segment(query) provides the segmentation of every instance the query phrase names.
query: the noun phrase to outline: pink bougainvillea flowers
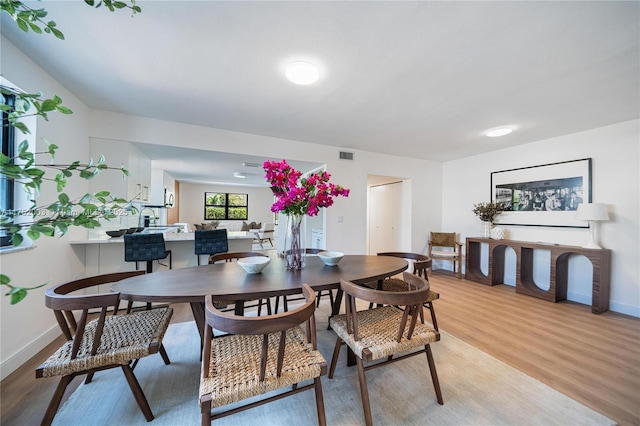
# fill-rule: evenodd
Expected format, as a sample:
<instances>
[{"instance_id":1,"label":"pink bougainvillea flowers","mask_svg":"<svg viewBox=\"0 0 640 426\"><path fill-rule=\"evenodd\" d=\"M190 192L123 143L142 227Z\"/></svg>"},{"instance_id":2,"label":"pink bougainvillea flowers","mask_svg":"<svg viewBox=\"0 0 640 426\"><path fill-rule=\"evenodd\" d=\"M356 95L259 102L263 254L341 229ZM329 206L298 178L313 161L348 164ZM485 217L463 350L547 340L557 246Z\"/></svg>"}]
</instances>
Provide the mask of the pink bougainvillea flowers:
<instances>
[{"instance_id":1,"label":"pink bougainvillea flowers","mask_svg":"<svg viewBox=\"0 0 640 426\"><path fill-rule=\"evenodd\" d=\"M348 197L350 190L329 182L331 175L325 171L320 171L304 178L301 172L291 167L285 160L279 161L266 161L263 165L267 179L276 198L270 210L275 213L282 212L286 215L303 215L314 216L319 213L319 209L331 206L333 202L333 197L340 196Z\"/></svg>"}]
</instances>

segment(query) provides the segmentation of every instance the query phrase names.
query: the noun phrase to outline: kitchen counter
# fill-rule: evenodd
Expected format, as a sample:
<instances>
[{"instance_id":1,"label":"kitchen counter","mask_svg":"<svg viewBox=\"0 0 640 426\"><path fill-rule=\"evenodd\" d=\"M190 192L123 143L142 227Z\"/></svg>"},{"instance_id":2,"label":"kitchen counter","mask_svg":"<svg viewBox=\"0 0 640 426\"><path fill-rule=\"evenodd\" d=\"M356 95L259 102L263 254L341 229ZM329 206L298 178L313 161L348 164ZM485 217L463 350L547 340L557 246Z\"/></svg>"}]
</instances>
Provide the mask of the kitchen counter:
<instances>
[{"instance_id":1,"label":"kitchen counter","mask_svg":"<svg viewBox=\"0 0 640 426\"><path fill-rule=\"evenodd\" d=\"M84 256L87 276L126 271L131 271L135 269L135 262L124 262L124 237L110 237L103 235L82 240L74 240L70 242L80 257ZM172 265L174 269L197 265L197 258L194 252L194 233L171 232L163 232L166 248L172 252ZM247 232L233 231L228 233L229 252L245 252L252 251L253 235ZM157 262L153 262L154 271L166 268ZM168 265L168 258L159 262ZM202 256L201 261L206 263L206 256Z\"/></svg>"},{"instance_id":2,"label":"kitchen counter","mask_svg":"<svg viewBox=\"0 0 640 426\"><path fill-rule=\"evenodd\" d=\"M100 237L89 238L82 240L74 240L69 243L75 245L100 244L115 244L124 242L124 237L110 237L105 235ZM194 241L195 233L169 232L167 233L163 232L165 243L181 241ZM228 233L228 240L235 240L253 240L253 234L242 231L232 231ZM251 241L249 245L245 251L251 251Z\"/></svg>"}]
</instances>

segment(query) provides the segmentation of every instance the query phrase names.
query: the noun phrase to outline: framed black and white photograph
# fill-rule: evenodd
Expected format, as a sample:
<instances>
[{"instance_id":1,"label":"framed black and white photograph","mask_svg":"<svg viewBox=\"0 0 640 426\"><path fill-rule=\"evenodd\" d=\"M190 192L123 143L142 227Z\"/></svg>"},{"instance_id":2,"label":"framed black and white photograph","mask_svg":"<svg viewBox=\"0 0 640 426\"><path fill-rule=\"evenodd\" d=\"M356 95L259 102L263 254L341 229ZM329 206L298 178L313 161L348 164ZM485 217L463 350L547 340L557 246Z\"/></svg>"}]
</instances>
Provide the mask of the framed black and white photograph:
<instances>
[{"instance_id":1,"label":"framed black and white photograph","mask_svg":"<svg viewBox=\"0 0 640 426\"><path fill-rule=\"evenodd\" d=\"M591 158L582 159L500 171L491 173L491 201L504 203L505 211L495 218L495 224L512 225L567 227L576 227L585 228L589 226L586 222L576 219L576 209L579 204L585 202L591 202Z\"/></svg>"}]
</instances>

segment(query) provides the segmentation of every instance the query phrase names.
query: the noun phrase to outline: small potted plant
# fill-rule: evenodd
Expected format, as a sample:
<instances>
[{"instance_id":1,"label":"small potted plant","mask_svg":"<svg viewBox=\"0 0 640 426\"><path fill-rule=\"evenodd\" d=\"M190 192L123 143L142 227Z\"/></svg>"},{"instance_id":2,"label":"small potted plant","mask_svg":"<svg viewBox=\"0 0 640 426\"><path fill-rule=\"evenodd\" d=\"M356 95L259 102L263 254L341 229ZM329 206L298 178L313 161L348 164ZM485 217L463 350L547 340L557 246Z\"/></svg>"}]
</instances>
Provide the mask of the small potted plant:
<instances>
[{"instance_id":1,"label":"small potted plant","mask_svg":"<svg viewBox=\"0 0 640 426\"><path fill-rule=\"evenodd\" d=\"M473 209L473 213L477 215L482 221L481 233L481 237L485 238L489 238L491 233L491 228L494 220L496 216L500 214L504 209L503 203L497 202L498 203L488 202L480 202L482 203L475 204Z\"/></svg>"}]
</instances>

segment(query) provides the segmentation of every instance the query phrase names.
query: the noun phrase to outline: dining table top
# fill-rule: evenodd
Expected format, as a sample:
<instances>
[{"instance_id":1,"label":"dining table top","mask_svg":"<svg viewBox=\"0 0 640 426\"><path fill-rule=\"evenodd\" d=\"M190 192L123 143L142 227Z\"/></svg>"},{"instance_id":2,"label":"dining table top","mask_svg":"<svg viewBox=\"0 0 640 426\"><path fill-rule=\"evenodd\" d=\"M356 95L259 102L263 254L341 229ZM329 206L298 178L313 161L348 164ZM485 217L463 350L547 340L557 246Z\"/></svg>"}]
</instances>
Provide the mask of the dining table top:
<instances>
[{"instance_id":1,"label":"dining table top","mask_svg":"<svg viewBox=\"0 0 640 426\"><path fill-rule=\"evenodd\" d=\"M213 299L234 301L253 300L260 298L301 293L302 284L306 283L315 290L338 289L341 278L358 284L385 278L400 273L408 268L408 262L401 258L386 256L362 255L347 255L335 266L326 266L318 256L306 256L305 265L300 271L286 270L284 258L271 257L269 265L259 274L246 273L237 262L223 262L151 273L130 278L114 283L110 290L120 293L120 299L149 302L203 302L205 296L211 295Z\"/></svg>"}]
</instances>

